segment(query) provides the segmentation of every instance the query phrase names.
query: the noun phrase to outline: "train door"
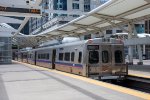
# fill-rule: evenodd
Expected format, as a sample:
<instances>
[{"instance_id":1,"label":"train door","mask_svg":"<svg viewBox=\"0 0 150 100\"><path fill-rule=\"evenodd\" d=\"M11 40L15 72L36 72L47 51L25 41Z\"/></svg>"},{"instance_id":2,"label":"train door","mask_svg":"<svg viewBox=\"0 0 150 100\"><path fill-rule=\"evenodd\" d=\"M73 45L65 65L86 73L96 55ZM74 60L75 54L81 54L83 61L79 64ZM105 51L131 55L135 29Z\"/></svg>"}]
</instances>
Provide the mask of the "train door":
<instances>
[{"instance_id":1,"label":"train door","mask_svg":"<svg viewBox=\"0 0 150 100\"><path fill-rule=\"evenodd\" d=\"M112 54L111 45L101 45L101 75L103 76L107 75L106 76L111 74L112 72Z\"/></svg>"},{"instance_id":2,"label":"train door","mask_svg":"<svg viewBox=\"0 0 150 100\"><path fill-rule=\"evenodd\" d=\"M125 61L124 46L122 45L112 45L112 50L113 54L112 52L113 57L112 62L112 70L113 74L115 74L120 75L125 73L126 75L128 71L127 70L127 66L125 65Z\"/></svg>"},{"instance_id":3,"label":"train door","mask_svg":"<svg viewBox=\"0 0 150 100\"><path fill-rule=\"evenodd\" d=\"M124 46L122 45L112 45L112 50L113 54L112 52L113 57L112 62L113 65L120 64L124 64L125 62L125 58L124 60L125 56L124 51Z\"/></svg>"},{"instance_id":4,"label":"train door","mask_svg":"<svg viewBox=\"0 0 150 100\"><path fill-rule=\"evenodd\" d=\"M55 63L56 53L56 49L53 49L52 54L52 69L55 69Z\"/></svg>"},{"instance_id":5,"label":"train door","mask_svg":"<svg viewBox=\"0 0 150 100\"><path fill-rule=\"evenodd\" d=\"M88 52L88 67L87 68L88 76L93 76L99 73L100 66L99 61L99 57L100 59L99 54L99 45L89 45L87 46Z\"/></svg>"},{"instance_id":6,"label":"train door","mask_svg":"<svg viewBox=\"0 0 150 100\"><path fill-rule=\"evenodd\" d=\"M34 57L34 65L36 65L37 57L37 52L35 50Z\"/></svg>"}]
</instances>

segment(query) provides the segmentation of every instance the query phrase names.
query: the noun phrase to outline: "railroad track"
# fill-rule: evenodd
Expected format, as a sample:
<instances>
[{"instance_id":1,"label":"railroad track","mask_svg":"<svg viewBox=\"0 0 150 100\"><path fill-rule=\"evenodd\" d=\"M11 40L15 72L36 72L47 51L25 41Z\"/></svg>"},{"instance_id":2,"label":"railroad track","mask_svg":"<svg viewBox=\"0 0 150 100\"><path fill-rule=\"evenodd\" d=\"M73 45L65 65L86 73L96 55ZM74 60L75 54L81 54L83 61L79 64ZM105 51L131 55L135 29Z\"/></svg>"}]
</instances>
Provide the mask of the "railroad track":
<instances>
[{"instance_id":1,"label":"railroad track","mask_svg":"<svg viewBox=\"0 0 150 100\"><path fill-rule=\"evenodd\" d=\"M117 85L129 88L137 90L148 93L150 93L150 79L141 77L133 76L128 75L127 77L126 75L126 79L122 81L111 81L111 83Z\"/></svg>"}]
</instances>

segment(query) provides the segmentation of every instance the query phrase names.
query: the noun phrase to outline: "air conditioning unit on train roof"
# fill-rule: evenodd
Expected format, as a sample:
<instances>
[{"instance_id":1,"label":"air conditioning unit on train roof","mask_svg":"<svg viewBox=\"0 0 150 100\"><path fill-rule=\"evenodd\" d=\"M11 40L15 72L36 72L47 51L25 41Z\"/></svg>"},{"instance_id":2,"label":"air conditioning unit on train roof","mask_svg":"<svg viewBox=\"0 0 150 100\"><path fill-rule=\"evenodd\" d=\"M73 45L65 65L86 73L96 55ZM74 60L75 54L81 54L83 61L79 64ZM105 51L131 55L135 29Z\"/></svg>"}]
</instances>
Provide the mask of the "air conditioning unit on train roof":
<instances>
[{"instance_id":1,"label":"air conditioning unit on train roof","mask_svg":"<svg viewBox=\"0 0 150 100\"><path fill-rule=\"evenodd\" d=\"M62 43L70 43L71 42L80 41L80 38L74 37L64 37L62 41Z\"/></svg>"}]
</instances>

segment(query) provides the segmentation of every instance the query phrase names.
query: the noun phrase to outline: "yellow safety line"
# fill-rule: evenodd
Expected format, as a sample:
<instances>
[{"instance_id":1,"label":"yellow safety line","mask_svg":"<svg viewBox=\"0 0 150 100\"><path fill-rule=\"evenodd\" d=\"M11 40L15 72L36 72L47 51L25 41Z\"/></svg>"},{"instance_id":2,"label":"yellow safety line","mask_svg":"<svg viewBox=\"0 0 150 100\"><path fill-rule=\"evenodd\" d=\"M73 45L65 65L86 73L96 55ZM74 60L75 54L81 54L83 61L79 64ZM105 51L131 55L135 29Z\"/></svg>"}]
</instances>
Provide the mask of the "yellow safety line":
<instances>
[{"instance_id":1,"label":"yellow safety line","mask_svg":"<svg viewBox=\"0 0 150 100\"><path fill-rule=\"evenodd\" d=\"M127 88L124 87L111 84L99 81L84 77L76 75L63 72L57 71L58 70L53 70L37 66L28 64L27 63L23 63L19 62L21 64L28 65L26 66L37 68L43 70L50 71L48 72L53 72L64 75L70 77L81 80L86 82L91 83L95 85L101 86L106 88L114 90L120 92L131 95L141 98L146 100L150 100L150 94L135 90Z\"/></svg>"},{"instance_id":2,"label":"yellow safety line","mask_svg":"<svg viewBox=\"0 0 150 100\"><path fill-rule=\"evenodd\" d=\"M133 74L128 74L129 76L133 76L137 77L146 78L150 79L150 76L143 75L139 74L135 74L131 73Z\"/></svg>"}]
</instances>

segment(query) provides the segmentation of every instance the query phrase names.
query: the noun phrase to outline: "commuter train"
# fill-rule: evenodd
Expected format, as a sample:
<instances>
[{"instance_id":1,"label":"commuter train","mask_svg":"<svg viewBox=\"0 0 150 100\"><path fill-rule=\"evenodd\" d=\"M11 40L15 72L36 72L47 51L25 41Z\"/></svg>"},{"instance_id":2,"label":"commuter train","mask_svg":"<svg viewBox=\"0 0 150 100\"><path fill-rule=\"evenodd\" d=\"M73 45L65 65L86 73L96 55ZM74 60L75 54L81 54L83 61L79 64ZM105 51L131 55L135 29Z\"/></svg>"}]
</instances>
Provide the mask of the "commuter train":
<instances>
[{"instance_id":1,"label":"commuter train","mask_svg":"<svg viewBox=\"0 0 150 100\"><path fill-rule=\"evenodd\" d=\"M96 39L92 39L74 42L70 43L66 43L52 46L34 49L27 51L20 52L19 57L20 61L25 62L31 64L58 70L83 76L88 77L97 77L101 79L105 78L106 77L113 77L118 78L126 76L128 74L127 67L125 63L124 51L124 47L123 43L119 40L111 38L112 39L98 38L94 38Z\"/></svg>"}]
</instances>

